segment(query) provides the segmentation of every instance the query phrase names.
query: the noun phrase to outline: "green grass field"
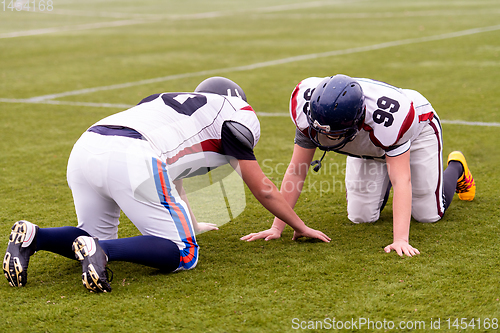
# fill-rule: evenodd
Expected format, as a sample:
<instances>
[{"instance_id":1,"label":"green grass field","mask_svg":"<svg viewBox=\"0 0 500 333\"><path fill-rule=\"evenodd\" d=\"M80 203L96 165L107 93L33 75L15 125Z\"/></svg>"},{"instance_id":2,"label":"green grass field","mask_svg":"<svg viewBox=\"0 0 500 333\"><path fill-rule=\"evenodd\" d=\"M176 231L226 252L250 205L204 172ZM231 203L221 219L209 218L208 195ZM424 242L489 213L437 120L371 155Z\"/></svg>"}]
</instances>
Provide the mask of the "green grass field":
<instances>
[{"instance_id":1,"label":"green grass field","mask_svg":"<svg viewBox=\"0 0 500 333\"><path fill-rule=\"evenodd\" d=\"M420 91L431 101L444 123L444 156L453 150L463 150L476 181L477 193L474 202L454 201L443 220L434 224L411 223L410 241L422 254L412 258L383 253L383 247L392 242L392 211L389 204L376 224L354 225L347 218L342 168L307 176L309 191L302 195L295 209L309 226L323 231L333 239L329 244L304 239L292 241L292 229L288 227L279 241L242 242L240 236L268 228L273 218L246 190L246 209L218 231L199 235L200 261L194 270L164 275L151 268L113 261L113 293L91 294L81 286L81 264L45 251L31 257L28 286L18 289L0 282L0 332L284 332L328 330L334 319L350 325L336 331L497 332L500 318L499 262L500 142L500 1L425 0L321 1L294 0L84 1L49 1L13 2L7 0L0 2L0 185L0 250L3 255L12 223L23 218L44 227L76 225L72 196L66 182L66 163L73 144L91 124L152 94L167 91L192 91L201 80L214 74L228 77L242 85L252 106L260 115L262 135L255 154L269 177L279 185L293 149L294 126L287 114L289 95L298 81L311 76L325 76L341 73L357 77L367 77ZM119 237L138 235L136 228L123 215ZM329 153L326 160L332 165L342 165L345 157ZM320 191L319 184L332 185L328 190Z\"/></svg>"}]
</instances>

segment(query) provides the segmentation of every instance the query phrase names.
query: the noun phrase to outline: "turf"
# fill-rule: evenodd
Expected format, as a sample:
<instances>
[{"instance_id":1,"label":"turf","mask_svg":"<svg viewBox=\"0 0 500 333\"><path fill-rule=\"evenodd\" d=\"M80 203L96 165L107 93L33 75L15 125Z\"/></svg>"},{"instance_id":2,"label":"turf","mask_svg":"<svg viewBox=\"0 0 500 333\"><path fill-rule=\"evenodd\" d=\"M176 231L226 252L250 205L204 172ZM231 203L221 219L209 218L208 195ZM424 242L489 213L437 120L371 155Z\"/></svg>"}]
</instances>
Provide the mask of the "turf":
<instances>
[{"instance_id":1,"label":"turf","mask_svg":"<svg viewBox=\"0 0 500 333\"><path fill-rule=\"evenodd\" d=\"M392 238L391 206L387 206L377 224L355 225L347 220L342 166L346 158L328 153L327 168L309 176L295 210L309 226L326 232L333 240L328 244L306 239L291 241L292 230L288 227L278 241L241 242L240 236L270 227L272 216L246 191L246 210L216 231L199 235L200 261L195 270L165 275L153 269L128 263L113 262L112 294L90 294L81 286L79 263L45 252L36 253L30 262L28 286L20 289L10 288L5 280L0 286L0 317L3 331L56 332L283 332L327 330L332 321L356 322L358 326L338 331L431 331L431 322L440 321L440 331L496 331L500 317L498 274L500 181L496 166L500 165L499 127L500 119L500 34L498 24L500 5L497 1L407 1L385 0L363 1L222 1L54 1L52 13L9 10L9 0L0 4L0 235L5 250L10 229L14 221L25 218L45 228L77 224L70 190L66 183L66 164L73 144L89 126L106 115L115 113L151 94L166 91L191 91L206 75L202 71L231 78L243 87L251 104L260 116L262 136L255 153L265 173L279 186L293 149L294 125L287 116L266 116L260 113L287 113L290 93L302 78L342 73L358 77L368 77L420 91L430 100L444 122L444 156L453 150L463 150L478 186L474 202L462 202L456 197L442 221L434 224L411 223L410 241L422 254L409 259L382 252ZM71 94L35 103L24 100L33 97L158 78L171 78L112 89ZM417 39L491 26L492 30L421 41ZM123 215L119 237L138 235L136 228ZM15 32L59 27L61 31L29 36L11 37ZM319 57L264 66L264 62L311 54ZM135 24L105 27L106 23L136 19ZM352 50L339 55L321 56L324 52ZM372 321L372 327L359 325L363 319ZM371 52L354 49L377 45ZM396 327L379 327L384 321ZM491 126L470 125L482 121ZM89 23L102 26L90 30ZM123 105L108 108L104 103ZM407 329L397 327L404 320ZM454 124L458 119L469 124ZM395 41L394 46L380 46Z\"/></svg>"}]
</instances>

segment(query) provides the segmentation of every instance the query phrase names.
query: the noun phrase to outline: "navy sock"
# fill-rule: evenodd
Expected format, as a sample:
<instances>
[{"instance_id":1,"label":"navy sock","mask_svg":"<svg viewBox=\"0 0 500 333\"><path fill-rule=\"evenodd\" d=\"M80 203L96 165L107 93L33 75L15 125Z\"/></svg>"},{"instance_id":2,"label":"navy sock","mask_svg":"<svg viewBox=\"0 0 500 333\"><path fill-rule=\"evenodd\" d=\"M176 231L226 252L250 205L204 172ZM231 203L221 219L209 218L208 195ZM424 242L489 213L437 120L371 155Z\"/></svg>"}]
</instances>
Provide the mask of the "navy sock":
<instances>
[{"instance_id":1,"label":"navy sock","mask_svg":"<svg viewBox=\"0 0 500 333\"><path fill-rule=\"evenodd\" d=\"M37 251L44 250L59 254L68 258L76 260L72 247L73 241L80 236L89 236L89 234L83 230L76 227L66 226L65 227L47 228L39 228L36 237Z\"/></svg>"},{"instance_id":2,"label":"navy sock","mask_svg":"<svg viewBox=\"0 0 500 333\"><path fill-rule=\"evenodd\" d=\"M464 169L461 163L457 161L450 161L443 175L444 183L444 191L445 211L449 207L452 201L455 191L456 191L457 181L462 175L464 173Z\"/></svg>"},{"instance_id":3,"label":"navy sock","mask_svg":"<svg viewBox=\"0 0 500 333\"><path fill-rule=\"evenodd\" d=\"M141 264L169 272L173 271L178 268L180 261L180 252L178 246L172 241L167 239L154 236L144 236L116 239L112 240L99 240L99 243L108 257L108 261L123 261Z\"/></svg>"}]
</instances>

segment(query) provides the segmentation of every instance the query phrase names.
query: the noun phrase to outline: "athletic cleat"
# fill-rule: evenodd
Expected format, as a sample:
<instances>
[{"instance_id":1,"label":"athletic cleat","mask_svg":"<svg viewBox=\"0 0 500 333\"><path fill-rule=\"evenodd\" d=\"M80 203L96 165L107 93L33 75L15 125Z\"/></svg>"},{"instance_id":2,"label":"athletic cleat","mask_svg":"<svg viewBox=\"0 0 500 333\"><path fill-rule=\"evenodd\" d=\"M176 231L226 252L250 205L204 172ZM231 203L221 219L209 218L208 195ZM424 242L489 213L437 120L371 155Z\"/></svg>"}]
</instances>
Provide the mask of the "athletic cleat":
<instances>
[{"instance_id":1,"label":"athletic cleat","mask_svg":"<svg viewBox=\"0 0 500 333\"><path fill-rule=\"evenodd\" d=\"M111 292L112 289L109 283L112 279L109 279L106 267L108 259L105 253L99 244L98 239L99 238L86 236L79 236L73 243L72 248L75 253L75 258L82 262L82 280L83 284L89 291L98 292Z\"/></svg>"},{"instance_id":2,"label":"athletic cleat","mask_svg":"<svg viewBox=\"0 0 500 333\"><path fill-rule=\"evenodd\" d=\"M454 151L449 154L448 159L448 165L452 161L457 161L461 163L465 172L461 176L457 181L456 194L457 192L460 200L468 201L472 201L475 197L476 187L474 179L468 167L464 156L462 152L458 151Z\"/></svg>"},{"instance_id":3,"label":"athletic cleat","mask_svg":"<svg viewBox=\"0 0 500 333\"><path fill-rule=\"evenodd\" d=\"M36 252L36 237L39 227L31 222L21 220L14 223L9 239L8 246L3 261L3 270L10 286L15 287L25 286L27 282L27 272L30 256Z\"/></svg>"}]
</instances>

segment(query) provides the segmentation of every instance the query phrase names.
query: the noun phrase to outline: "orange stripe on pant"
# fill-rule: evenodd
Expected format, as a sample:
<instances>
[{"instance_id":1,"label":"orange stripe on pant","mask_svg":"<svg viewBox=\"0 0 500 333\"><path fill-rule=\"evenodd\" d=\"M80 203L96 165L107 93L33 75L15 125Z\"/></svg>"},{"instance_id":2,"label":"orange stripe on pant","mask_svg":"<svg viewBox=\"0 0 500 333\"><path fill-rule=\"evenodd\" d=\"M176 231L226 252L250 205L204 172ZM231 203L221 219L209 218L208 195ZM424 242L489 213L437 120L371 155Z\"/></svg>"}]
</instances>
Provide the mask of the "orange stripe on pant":
<instances>
[{"instance_id":1,"label":"orange stripe on pant","mask_svg":"<svg viewBox=\"0 0 500 333\"><path fill-rule=\"evenodd\" d=\"M158 176L159 184L157 184L162 204L169 210L180 236L186 247L179 252L181 252L180 265L185 268L191 268L196 263L197 257L197 250L198 246L195 240L194 233L191 227L190 222L189 215L181 204L177 202L175 197L171 195L171 184L166 173L166 164L157 159L154 162Z\"/></svg>"}]
</instances>

